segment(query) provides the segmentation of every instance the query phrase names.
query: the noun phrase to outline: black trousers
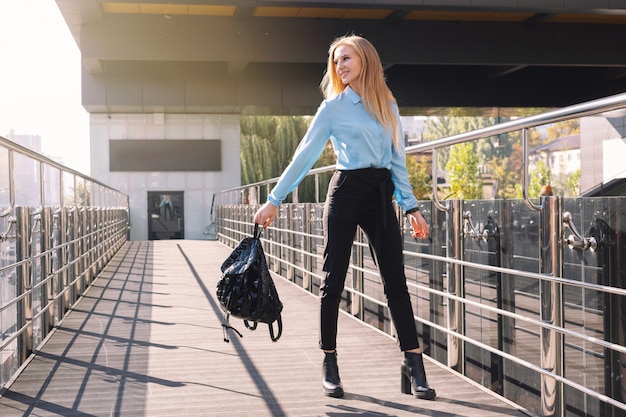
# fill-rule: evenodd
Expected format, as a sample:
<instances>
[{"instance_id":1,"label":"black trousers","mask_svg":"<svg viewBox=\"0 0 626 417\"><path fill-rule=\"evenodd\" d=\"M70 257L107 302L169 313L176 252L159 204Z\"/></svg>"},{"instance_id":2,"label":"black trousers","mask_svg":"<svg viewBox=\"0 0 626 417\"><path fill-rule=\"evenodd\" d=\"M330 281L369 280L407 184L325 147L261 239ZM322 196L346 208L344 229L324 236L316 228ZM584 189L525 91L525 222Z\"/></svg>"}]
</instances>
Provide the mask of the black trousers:
<instances>
[{"instance_id":1,"label":"black trousers","mask_svg":"<svg viewBox=\"0 0 626 417\"><path fill-rule=\"evenodd\" d=\"M336 349L337 321L341 297L351 256L353 240L358 226L364 231L373 249L381 277L390 313L397 332L400 349L404 351L419 347L417 332L413 315L413 310L406 283L402 250L403 244L398 222L392 203L393 186L390 170L370 168L352 171L337 171L331 179L323 215L324 239L324 278L320 290L320 348L326 350Z\"/></svg>"}]
</instances>

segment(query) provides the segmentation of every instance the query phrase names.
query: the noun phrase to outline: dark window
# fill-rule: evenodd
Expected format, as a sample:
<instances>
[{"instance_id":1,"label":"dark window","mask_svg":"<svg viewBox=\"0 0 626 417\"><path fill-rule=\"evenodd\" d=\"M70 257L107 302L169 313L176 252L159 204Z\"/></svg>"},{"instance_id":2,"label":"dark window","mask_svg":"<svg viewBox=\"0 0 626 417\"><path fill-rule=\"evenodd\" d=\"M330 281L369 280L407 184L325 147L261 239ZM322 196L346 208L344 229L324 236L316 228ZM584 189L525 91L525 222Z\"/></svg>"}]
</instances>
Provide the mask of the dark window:
<instances>
[{"instance_id":1,"label":"dark window","mask_svg":"<svg viewBox=\"0 0 626 417\"><path fill-rule=\"evenodd\" d=\"M110 171L221 171L221 139L213 140L109 140Z\"/></svg>"}]
</instances>

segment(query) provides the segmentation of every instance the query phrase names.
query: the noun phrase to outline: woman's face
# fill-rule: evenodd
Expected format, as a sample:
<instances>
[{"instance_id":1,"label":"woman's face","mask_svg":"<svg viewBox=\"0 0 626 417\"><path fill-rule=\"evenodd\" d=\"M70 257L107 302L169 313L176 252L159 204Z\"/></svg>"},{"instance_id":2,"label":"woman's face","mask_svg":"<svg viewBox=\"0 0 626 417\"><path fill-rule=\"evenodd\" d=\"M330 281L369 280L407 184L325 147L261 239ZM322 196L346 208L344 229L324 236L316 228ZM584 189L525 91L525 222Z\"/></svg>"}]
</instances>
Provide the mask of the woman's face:
<instances>
[{"instance_id":1,"label":"woman's face","mask_svg":"<svg viewBox=\"0 0 626 417\"><path fill-rule=\"evenodd\" d=\"M362 65L361 59L357 55L352 47L348 45L340 45L334 50L333 57L336 72L342 81L344 85L349 85L359 78L361 73ZM352 84L351 87L355 87Z\"/></svg>"}]
</instances>

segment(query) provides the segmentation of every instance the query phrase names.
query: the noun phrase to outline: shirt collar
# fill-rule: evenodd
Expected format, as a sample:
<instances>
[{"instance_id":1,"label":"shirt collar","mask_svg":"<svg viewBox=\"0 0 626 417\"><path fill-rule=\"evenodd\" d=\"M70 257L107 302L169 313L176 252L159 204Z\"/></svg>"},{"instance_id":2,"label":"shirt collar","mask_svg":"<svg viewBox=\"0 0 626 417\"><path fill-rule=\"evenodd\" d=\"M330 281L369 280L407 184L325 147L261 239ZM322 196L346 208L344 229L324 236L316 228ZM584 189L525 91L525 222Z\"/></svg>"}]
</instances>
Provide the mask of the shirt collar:
<instances>
[{"instance_id":1,"label":"shirt collar","mask_svg":"<svg viewBox=\"0 0 626 417\"><path fill-rule=\"evenodd\" d=\"M362 100L360 96L348 85L344 90L344 92L349 99L355 104L359 103Z\"/></svg>"}]
</instances>

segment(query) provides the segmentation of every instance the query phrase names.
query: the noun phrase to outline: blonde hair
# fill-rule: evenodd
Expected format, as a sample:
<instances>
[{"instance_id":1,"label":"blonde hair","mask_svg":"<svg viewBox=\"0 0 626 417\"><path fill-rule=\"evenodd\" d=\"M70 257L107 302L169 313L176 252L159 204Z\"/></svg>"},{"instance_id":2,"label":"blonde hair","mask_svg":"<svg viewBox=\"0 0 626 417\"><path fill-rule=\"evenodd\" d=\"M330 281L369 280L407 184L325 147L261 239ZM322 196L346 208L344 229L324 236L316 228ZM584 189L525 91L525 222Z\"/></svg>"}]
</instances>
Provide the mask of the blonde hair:
<instances>
[{"instance_id":1,"label":"blonde hair","mask_svg":"<svg viewBox=\"0 0 626 417\"><path fill-rule=\"evenodd\" d=\"M340 94L346 88L336 71L336 66L334 60L334 52L339 46L346 45L352 47L356 55L360 58L362 65L361 72L356 82L356 88L359 92L365 108L368 113L382 124L392 137L394 146L398 149L400 141L400 135L399 128L392 104L396 102L395 98L387 85L379 55L374 46L365 38L355 35L347 35L335 39L329 47L327 68L320 86L325 99L331 98Z\"/></svg>"}]
</instances>

